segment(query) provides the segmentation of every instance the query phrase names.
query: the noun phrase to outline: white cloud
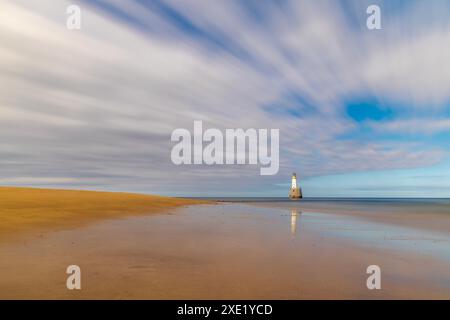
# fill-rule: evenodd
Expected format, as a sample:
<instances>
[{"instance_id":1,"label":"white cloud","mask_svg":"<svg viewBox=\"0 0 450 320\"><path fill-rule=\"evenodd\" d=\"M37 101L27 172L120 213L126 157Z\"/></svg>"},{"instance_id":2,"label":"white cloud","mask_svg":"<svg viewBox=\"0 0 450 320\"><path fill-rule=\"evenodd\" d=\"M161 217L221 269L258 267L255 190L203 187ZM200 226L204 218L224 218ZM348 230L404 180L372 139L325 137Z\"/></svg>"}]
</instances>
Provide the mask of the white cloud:
<instances>
[{"instance_id":1,"label":"white cloud","mask_svg":"<svg viewBox=\"0 0 450 320\"><path fill-rule=\"evenodd\" d=\"M77 179L71 178L65 178L43 177L15 177L13 178L6 178L0 179L0 184L10 185L29 186L38 185L57 184L61 184L74 183L78 182Z\"/></svg>"},{"instance_id":2,"label":"white cloud","mask_svg":"<svg viewBox=\"0 0 450 320\"><path fill-rule=\"evenodd\" d=\"M430 31L423 35L419 35L414 38L399 39L387 47L378 47L374 44L374 49L369 58L363 76L372 89L382 96L404 103L411 107L418 107L427 109L442 108L450 99L450 65L448 57L450 56L450 28Z\"/></svg>"},{"instance_id":3,"label":"white cloud","mask_svg":"<svg viewBox=\"0 0 450 320\"><path fill-rule=\"evenodd\" d=\"M421 119L416 119L402 120L390 121L375 123L369 123L369 126L375 130L381 132L386 132L400 134L421 134L430 135L443 132L450 132L450 119L435 119L423 118Z\"/></svg>"},{"instance_id":4,"label":"white cloud","mask_svg":"<svg viewBox=\"0 0 450 320\"><path fill-rule=\"evenodd\" d=\"M198 39L180 31L161 16L137 3L108 2L132 15L148 30L139 33L131 26L82 3L82 27L80 31L68 31L65 26L65 9L69 1L2 1L0 9L0 81L0 147L1 181L21 181L22 177L33 177L39 181L80 187L157 192L193 192L227 189L234 192L236 179L240 179L244 191L261 186L257 167L175 167L170 161L170 132L177 127L191 128L194 120L202 120L207 126L221 128L281 128L281 176L300 168L303 175L322 175L331 173L422 166L438 162L446 155L440 150L419 151L415 145L340 139L358 126L343 115L343 100L354 95L371 93L416 104L431 100L437 105L449 98L450 63L446 58L450 33L448 29L430 30L417 38L380 39L373 44L371 35L351 27L335 2L292 2L288 8L279 8L271 4L261 6L265 24L251 20L234 2L174 1L168 2L185 15L197 27L219 37L219 48L212 48L206 39ZM264 107L270 105L277 110L283 109L287 93L298 93L305 101L290 102L303 111L301 119L268 112ZM224 47L230 43L246 54L241 55ZM178 190L174 190L171 178L175 176Z\"/></svg>"}]
</instances>

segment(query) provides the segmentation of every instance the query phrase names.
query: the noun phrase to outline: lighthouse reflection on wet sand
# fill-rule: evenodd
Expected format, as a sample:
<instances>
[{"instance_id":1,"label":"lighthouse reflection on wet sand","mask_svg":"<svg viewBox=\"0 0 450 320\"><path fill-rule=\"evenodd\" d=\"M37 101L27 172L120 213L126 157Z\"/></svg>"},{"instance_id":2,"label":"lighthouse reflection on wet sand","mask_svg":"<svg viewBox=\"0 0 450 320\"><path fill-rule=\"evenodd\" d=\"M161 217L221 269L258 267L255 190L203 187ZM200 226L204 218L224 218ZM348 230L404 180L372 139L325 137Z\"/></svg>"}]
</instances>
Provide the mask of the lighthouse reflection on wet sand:
<instances>
[{"instance_id":1,"label":"lighthouse reflection on wet sand","mask_svg":"<svg viewBox=\"0 0 450 320\"><path fill-rule=\"evenodd\" d=\"M297 220L301 219L300 218L301 211L298 210L294 208L292 209L291 210L291 238L294 240L297 232Z\"/></svg>"},{"instance_id":2,"label":"lighthouse reflection on wet sand","mask_svg":"<svg viewBox=\"0 0 450 320\"><path fill-rule=\"evenodd\" d=\"M293 173L292 177L292 181L291 188L289 194L289 198L293 199L291 200L301 199L302 197L302 192L300 187L298 186L296 173Z\"/></svg>"}]
</instances>

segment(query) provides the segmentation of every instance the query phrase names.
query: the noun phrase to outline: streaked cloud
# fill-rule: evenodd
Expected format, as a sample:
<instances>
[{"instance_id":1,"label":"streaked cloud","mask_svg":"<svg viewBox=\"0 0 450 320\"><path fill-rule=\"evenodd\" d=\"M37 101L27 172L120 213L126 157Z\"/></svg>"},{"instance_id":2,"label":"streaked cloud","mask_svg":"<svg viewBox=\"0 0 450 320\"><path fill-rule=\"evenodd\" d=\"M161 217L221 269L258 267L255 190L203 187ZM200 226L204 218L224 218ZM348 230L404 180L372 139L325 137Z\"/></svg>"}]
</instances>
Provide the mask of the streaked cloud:
<instances>
[{"instance_id":1,"label":"streaked cloud","mask_svg":"<svg viewBox=\"0 0 450 320\"><path fill-rule=\"evenodd\" d=\"M383 30L369 31L365 28L365 1L349 1L344 5L334 1L271 1L254 3L250 1L82 1L82 30L67 31L65 9L70 2L6 0L0 6L0 164L0 184L48 185L193 195L212 194L258 193L265 184L283 182L293 170L310 177L341 173L362 172L431 166L448 159L448 145L436 143L431 147L422 139L401 140L378 137L381 132L408 133L413 125L426 138L431 132L447 130L450 98L450 14L448 1L410 2L402 8L391 8L389 2L382 2ZM194 120L202 120L207 127L224 128L280 128L280 175L261 178L255 166L175 166L170 161L170 133L177 127L191 128ZM369 126L346 115L347 102L372 97L385 101L396 114L396 118L368 124L373 132L369 139L360 132ZM428 112L437 120L427 122L422 114ZM284 192L280 188L265 192Z\"/></svg>"},{"instance_id":2,"label":"streaked cloud","mask_svg":"<svg viewBox=\"0 0 450 320\"><path fill-rule=\"evenodd\" d=\"M446 132L450 132L450 119L437 119L424 118L420 119L402 120L392 121L388 121L380 123L370 123L370 126L375 130L381 132L385 132L401 134L415 134L430 135L438 133Z\"/></svg>"}]
</instances>

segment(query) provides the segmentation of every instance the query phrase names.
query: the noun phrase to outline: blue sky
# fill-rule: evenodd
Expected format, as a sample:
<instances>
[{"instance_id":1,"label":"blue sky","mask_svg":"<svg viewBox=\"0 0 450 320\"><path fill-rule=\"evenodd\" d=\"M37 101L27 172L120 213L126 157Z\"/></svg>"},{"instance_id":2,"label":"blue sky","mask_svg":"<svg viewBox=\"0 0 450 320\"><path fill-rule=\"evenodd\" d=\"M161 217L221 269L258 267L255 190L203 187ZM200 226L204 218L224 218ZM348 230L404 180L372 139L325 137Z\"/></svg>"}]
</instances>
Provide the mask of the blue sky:
<instances>
[{"instance_id":1,"label":"blue sky","mask_svg":"<svg viewBox=\"0 0 450 320\"><path fill-rule=\"evenodd\" d=\"M128 0L75 1L82 10L82 30L71 31L66 28L66 8L72 1L4 1L0 22L0 68L3 85L0 89L0 184L127 191L190 196L285 196L291 173L295 171L300 177L305 196L380 197L450 197L450 3L446 1L287 1ZM256 166L175 166L170 160L170 133L177 128L191 129L194 120L202 120L207 128L280 128L280 171L276 176L263 177ZM381 7L381 30L368 30L366 9L372 3Z\"/></svg>"}]
</instances>

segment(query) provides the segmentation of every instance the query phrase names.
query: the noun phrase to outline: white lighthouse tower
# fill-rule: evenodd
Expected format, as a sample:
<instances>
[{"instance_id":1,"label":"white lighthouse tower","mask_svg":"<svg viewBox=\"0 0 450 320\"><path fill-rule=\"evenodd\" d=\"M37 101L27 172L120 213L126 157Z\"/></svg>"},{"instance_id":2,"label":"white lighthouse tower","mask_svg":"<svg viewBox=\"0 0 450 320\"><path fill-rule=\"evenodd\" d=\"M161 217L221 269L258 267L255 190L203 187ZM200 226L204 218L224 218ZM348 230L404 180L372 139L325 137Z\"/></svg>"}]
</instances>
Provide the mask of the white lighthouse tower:
<instances>
[{"instance_id":1,"label":"white lighthouse tower","mask_svg":"<svg viewBox=\"0 0 450 320\"><path fill-rule=\"evenodd\" d=\"M291 189L290 187L289 197L292 199L301 199L302 197L302 192L300 187L298 187L297 178L296 173L293 173L292 178Z\"/></svg>"},{"instance_id":2,"label":"white lighthouse tower","mask_svg":"<svg viewBox=\"0 0 450 320\"><path fill-rule=\"evenodd\" d=\"M296 173L293 173L292 178L292 183L291 188L293 189L297 189L298 186L297 183Z\"/></svg>"}]
</instances>

